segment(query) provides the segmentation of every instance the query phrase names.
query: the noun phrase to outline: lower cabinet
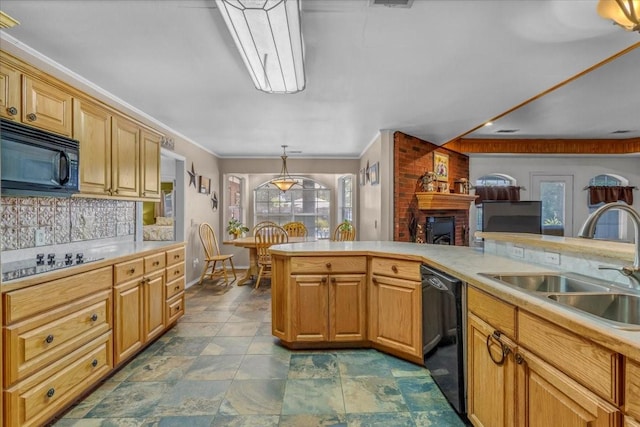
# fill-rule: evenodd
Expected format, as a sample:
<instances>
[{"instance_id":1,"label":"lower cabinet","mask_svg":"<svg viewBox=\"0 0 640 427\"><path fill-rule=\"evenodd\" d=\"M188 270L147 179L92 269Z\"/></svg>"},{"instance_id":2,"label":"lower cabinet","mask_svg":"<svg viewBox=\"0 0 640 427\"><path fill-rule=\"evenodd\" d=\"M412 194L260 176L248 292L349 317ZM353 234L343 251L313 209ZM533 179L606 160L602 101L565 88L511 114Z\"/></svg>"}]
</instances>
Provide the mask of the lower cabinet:
<instances>
[{"instance_id":1,"label":"lower cabinet","mask_svg":"<svg viewBox=\"0 0 640 427\"><path fill-rule=\"evenodd\" d=\"M519 348L516 357L518 366L517 385L518 425L533 427L545 427L555 425L570 427L616 427L620 425L621 412L614 406L571 379L558 370L526 350Z\"/></svg>"},{"instance_id":2,"label":"lower cabinet","mask_svg":"<svg viewBox=\"0 0 640 427\"><path fill-rule=\"evenodd\" d=\"M369 298L369 339L375 344L380 345L393 352L401 354L418 363L423 360L422 347L422 302L421 295L422 289L421 282L377 275L373 275Z\"/></svg>"},{"instance_id":3,"label":"lower cabinet","mask_svg":"<svg viewBox=\"0 0 640 427\"><path fill-rule=\"evenodd\" d=\"M366 274L338 274L334 275L294 275L290 277L293 296L292 314L296 317L293 322L292 333L295 341L314 342L362 341L366 338L365 281Z\"/></svg>"},{"instance_id":4,"label":"lower cabinet","mask_svg":"<svg viewBox=\"0 0 640 427\"><path fill-rule=\"evenodd\" d=\"M467 325L467 351L468 375L467 379L468 397L467 407L469 420L477 427L509 427L515 425L515 391L516 369L513 357L505 352L512 350L515 346L503 336L494 336L495 328L491 326L473 314L469 314Z\"/></svg>"}]
</instances>

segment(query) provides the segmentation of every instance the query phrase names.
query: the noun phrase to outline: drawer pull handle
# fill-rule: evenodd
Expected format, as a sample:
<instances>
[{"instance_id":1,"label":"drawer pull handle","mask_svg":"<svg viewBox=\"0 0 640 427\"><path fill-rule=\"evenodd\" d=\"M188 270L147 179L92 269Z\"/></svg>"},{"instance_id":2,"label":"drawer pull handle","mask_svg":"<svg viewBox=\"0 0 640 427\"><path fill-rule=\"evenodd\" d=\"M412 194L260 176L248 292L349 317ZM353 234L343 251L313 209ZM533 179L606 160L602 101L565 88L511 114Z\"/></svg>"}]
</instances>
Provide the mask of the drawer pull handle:
<instances>
[{"instance_id":1,"label":"drawer pull handle","mask_svg":"<svg viewBox=\"0 0 640 427\"><path fill-rule=\"evenodd\" d=\"M94 322L98 320L98 315L94 313L91 317L90 320Z\"/></svg>"},{"instance_id":2,"label":"drawer pull handle","mask_svg":"<svg viewBox=\"0 0 640 427\"><path fill-rule=\"evenodd\" d=\"M179 253L178 255L177 253L175 256L174 254L174 259L179 259L180 257Z\"/></svg>"},{"instance_id":3,"label":"drawer pull handle","mask_svg":"<svg viewBox=\"0 0 640 427\"><path fill-rule=\"evenodd\" d=\"M97 359L93 359L93 361L91 363L92 367L96 367L98 365L98 361Z\"/></svg>"},{"instance_id":4,"label":"drawer pull handle","mask_svg":"<svg viewBox=\"0 0 640 427\"><path fill-rule=\"evenodd\" d=\"M176 306L176 311L180 311L180 306L178 306L180 305Z\"/></svg>"},{"instance_id":5,"label":"drawer pull handle","mask_svg":"<svg viewBox=\"0 0 640 427\"><path fill-rule=\"evenodd\" d=\"M49 335L45 338L45 342L49 344L53 342L54 340L54 336L50 334L51 335Z\"/></svg>"},{"instance_id":6,"label":"drawer pull handle","mask_svg":"<svg viewBox=\"0 0 640 427\"><path fill-rule=\"evenodd\" d=\"M327 269L331 269L332 264L329 262L327 264L326 262L326 267Z\"/></svg>"},{"instance_id":7,"label":"drawer pull handle","mask_svg":"<svg viewBox=\"0 0 640 427\"><path fill-rule=\"evenodd\" d=\"M11 107L7 108L7 113L12 116L13 116L17 115L18 111L15 107Z\"/></svg>"},{"instance_id":8,"label":"drawer pull handle","mask_svg":"<svg viewBox=\"0 0 640 427\"><path fill-rule=\"evenodd\" d=\"M500 331L495 330L493 334L487 335L486 345L488 353L491 359L496 365L500 366L504 364L508 355L512 350L500 340L501 335ZM501 349L501 354L500 358L496 360L493 355L491 351L491 340L492 338L500 345Z\"/></svg>"},{"instance_id":9,"label":"drawer pull handle","mask_svg":"<svg viewBox=\"0 0 640 427\"><path fill-rule=\"evenodd\" d=\"M134 274L135 272L135 268L132 268L128 270L129 274Z\"/></svg>"},{"instance_id":10,"label":"drawer pull handle","mask_svg":"<svg viewBox=\"0 0 640 427\"><path fill-rule=\"evenodd\" d=\"M47 391L46 396L49 398L53 397L55 393L55 389L53 388L51 388Z\"/></svg>"},{"instance_id":11,"label":"drawer pull handle","mask_svg":"<svg viewBox=\"0 0 640 427\"><path fill-rule=\"evenodd\" d=\"M180 289L180 285L176 285L178 286L174 286L176 287L173 289L178 290Z\"/></svg>"},{"instance_id":12,"label":"drawer pull handle","mask_svg":"<svg viewBox=\"0 0 640 427\"><path fill-rule=\"evenodd\" d=\"M393 272L397 274L398 272L398 267L396 265L392 265L391 269L392 269Z\"/></svg>"},{"instance_id":13,"label":"drawer pull handle","mask_svg":"<svg viewBox=\"0 0 640 427\"><path fill-rule=\"evenodd\" d=\"M520 365L520 364L524 363L524 357L519 353L515 353L515 359L516 363Z\"/></svg>"},{"instance_id":14,"label":"drawer pull handle","mask_svg":"<svg viewBox=\"0 0 640 427\"><path fill-rule=\"evenodd\" d=\"M378 283L378 282L377 278L373 277L372 279L372 283L375 285L379 284Z\"/></svg>"},{"instance_id":15,"label":"drawer pull handle","mask_svg":"<svg viewBox=\"0 0 640 427\"><path fill-rule=\"evenodd\" d=\"M37 119L37 115L34 113L28 113L26 117L28 121L36 121Z\"/></svg>"},{"instance_id":16,"label":"drawer pull handle","mask_svg":"<svg viewBox=\"0 0 640 427\"><path fill-rule=\"evenodd\" d=\"M153 261L153 266L157 266L161 263L159 261L155 261L154 263Z\"/></svg>"},{"instance_id":17,"label":"drawer pull handle","mask_svg":"<svg viewBox=\"0 0 640 427\"><path fill-rule=\"evenodd\" d=\"M323 284L327 282L327 278L325 277L324 276L321 280L321 284L322 282Z\"/></svg>"}]
</instances>

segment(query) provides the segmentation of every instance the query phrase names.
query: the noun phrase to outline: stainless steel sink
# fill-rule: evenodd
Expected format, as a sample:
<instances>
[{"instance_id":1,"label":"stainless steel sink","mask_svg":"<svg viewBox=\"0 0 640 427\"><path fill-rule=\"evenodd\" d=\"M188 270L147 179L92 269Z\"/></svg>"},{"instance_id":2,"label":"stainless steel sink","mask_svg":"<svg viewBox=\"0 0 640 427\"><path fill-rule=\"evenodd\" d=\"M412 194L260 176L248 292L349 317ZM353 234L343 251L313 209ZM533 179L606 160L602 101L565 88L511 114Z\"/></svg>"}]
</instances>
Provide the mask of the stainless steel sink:
<instances>
[{"instance_id":1,"label":"stainless steel sink","mask_svg":"<svg viewBox=\"0 0 640 427\"><path fill-rule=\"evenodd\" d=\"M551 294L547 297L562 304L569 306L614 323L614 326L625 328L640 328L640 295L636 295L612 293L588 293L586 294Z\"/></svg>"},{"instance_id":2,"label":"stainless steel sink","mask_svg":"<svg viewBox=\"0 0 640 427\"><path fill-rule=\"evenodd\" d=\"M546 273L548 274L482 274L488 277L510 285L515 286L521 289L534 292L547 293L584 292L606 292L610 289L608 285L604 283L598 283L590 278L584 279L578 276L569 276L561 274Z\"/></svg>"}]
</instances>

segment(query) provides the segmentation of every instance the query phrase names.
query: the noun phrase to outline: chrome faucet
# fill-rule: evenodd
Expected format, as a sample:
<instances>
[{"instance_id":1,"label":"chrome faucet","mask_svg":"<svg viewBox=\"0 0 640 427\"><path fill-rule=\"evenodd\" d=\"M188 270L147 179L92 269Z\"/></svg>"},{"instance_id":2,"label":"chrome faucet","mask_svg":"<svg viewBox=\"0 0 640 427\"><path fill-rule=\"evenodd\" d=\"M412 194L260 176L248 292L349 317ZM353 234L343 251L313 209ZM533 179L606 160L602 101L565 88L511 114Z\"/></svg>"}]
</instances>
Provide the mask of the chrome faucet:
<instances>
[{"instance_id":1,"label":"chrome faucet","mask_svg":"<svg viewBox=\"0 0 640 427\"><path fill-rule=\"evenodd\" d=\"M634 225L635 233L635 255L633 265L629 266L624 266L620 269L616 269L626 276L630 277L640 289L640 214L629 205L616 203L609 203L600 207L589 216L578 233L578 237L594 239L596 224L600 217L606 212L613 209L617 209L627 212ZM609 269L606 267L599 267L602 269Z\"/></svg>"}]
</instances>

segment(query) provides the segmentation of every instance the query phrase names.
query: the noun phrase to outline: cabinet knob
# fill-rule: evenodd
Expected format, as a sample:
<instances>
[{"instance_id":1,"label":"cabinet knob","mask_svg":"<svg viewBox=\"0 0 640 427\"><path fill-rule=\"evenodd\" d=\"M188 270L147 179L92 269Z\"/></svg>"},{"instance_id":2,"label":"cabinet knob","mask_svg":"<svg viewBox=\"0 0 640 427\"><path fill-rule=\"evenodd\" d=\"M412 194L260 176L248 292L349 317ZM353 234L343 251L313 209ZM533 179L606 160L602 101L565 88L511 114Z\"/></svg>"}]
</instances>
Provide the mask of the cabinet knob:
<instances>
[{"instance_id":1,"label":"cabinet knob","mask_svg":"<svg viewBox=\"0 0 640 427\"><path fill-rule=\"evenodd\" d=\"M159 261L155 261L154 263L153 261L153 266L157 266L161 263Z\"/></svg>"},{"instance_id":2,"label":"cabinet knob","mask_svg":"<svg viewBox=\"0 0 640 427\"><path fill-rule=\"evenodd\" d=\"M174 259L179 259L180 257L179 253L178 255L177 253L175 256L174 254Z\"/></svg>"},{"instance_id":3,"label":"cabinet knob","mask_svg":"<svg viewBox=\"0 0 640 427\"><path fill-rule=\"evenodd\" d=\"M173 290L179 290L180 289L180 285L175 286L175 289Z\"/></svg>"},{"instance_id":4,"label":"cabinet knob","mask_svg":"<svg viewBox=\"0 0 640 427\"><path fill-rule=\"evenodd\" d=\"M37 115L34 113L30 113L26 115L27 120L30 121L36 121L37 119Z\"/></svg>"},{"instance_id":5,"label":"cabinet knob","mask_svg":"<svg viewBox=\"0 0 640 427\"><path fill-rule=\"evenodd\" d=\"M372 279L372 283L375 285L379 284L378 283L378 282L377 278L373 277Z\"/></svg>"},{"instance_id":6,"label":"cabinet knob","mask_svg":"<svg viewBox=\"0 0 640 427\"><path fill-rule=\"evenodd\" d=\"M334 285L337 281L336 278L332 277L331 280L331 281Z\"/></svg>"},{"instance_id":7,"label":"cabinet knob","mask_svg":"<svg viewBox=\"0 0 640 427\"><path fill-rule=\"evenodd\" d=\"M53 342L54 340L54 336L50 334L51 335L49 335L45 338L45 342L49 344Z\"/></svg>"},{"instance_id":8,"label":"cabinet knob","mask_svg":"<svg viewBox=\"0 0 640 427\"><path fill-rule=\"evenodd\" d=\"M326 268L329 269L330 269L332 265L329 261L327 264L326 262Z\"/></svg>"},{"instance_id":9,"label":"cabinet knob","mask_svg":"<svg viewBox=\"0 0 640 427\"><path fill-rule=\"evenodd\" d=\"M176 311L180 311L180 306L178 306L180 305L176 306Z\"/></svg>"},{"instance_id":10,"label":"cabinet knob","mask_svg":"<svg viewBox=\"0 0 640 427\"><path fill-rule=\"evenodd\" d=\"M93 359L93 361L91 363L92 367L96 367L98 365L98 361L97 359Z\"/></svg>"},{"instance_id":11,"label":"cabinet knob","mask_svg":"<svg viewBox=\"0 0 640 427\"><path fill-rule=\"evenodd\" d=\"M98 315L94 313L90 318L90 320L94 322L98 320Z\"/></svg>"},{"instance_id":12,"label":"cabinet knob","mask_svg":"<svg viewBox=\"0 0 640 427\"><path fill-rule=\"evenodd\" d=\"M47 391L46 396L49 398L53 397L55 393L55 389L53 388L51 388Z\"/></svg>"},{"instance_id":13,"label":"cabinet knob","mask_svg":"<svg viewBox=\"0 0 640 427\"><path fill-rule=\"evenodd\" d=\"M392 265L391 269L392 269L393 272L397 274L398 272L398 267L396 265Z\"/></svg>"},{"instance_id":14,"label":"cabinet knob","mask_svg":"<svg viewBox=\"0 0 640 427\"><path fill-rule=\"evenodd\" d=\"M15 107L11 107L7 108L7 113L12 116L13 116L17 115L18 111Z\"/></svg>"},{"instance_id":15,"label":"cabinet knob","mask_svg":"<svg viewBox=\"0 0 640 427\"><path fill-rule=\"evenodd\" d=\"M129 275L130 274L134 274L135 272L135 268L132 268L128 270Z\"/></svg>"},{"instance_id":16,"label":"cabinet knob","mask_svg":"<svg viewBox=\"0 0 640 427\"><path fill-rule=\"evenodd\" d=\"M525 362L524 358L520 353L516 353L515 355L515 359L516 363L520 365L521 364Z\"/></svg>"},{"instance_id":17,"label":"cabinet knob","mask_svg":"<svg viewBox=\"0 0 640 427\"><path fill-rule=\"evenodd\" d=\"M327 282L327 278L325 277L324 276L321 280L321 284L322 282L323 284Z\"/></svg>"},{"instance_id":18,"label":"cabinet knob","mask_svg":"<svg viewBox=\"0 0 640 427\"><path fill-rule=\"evenodd\" d=\"M113 190L112 191L113 194L118 194L119 192L119 190L117 189L115 189Z\"/></svg>"}]
</instances>

